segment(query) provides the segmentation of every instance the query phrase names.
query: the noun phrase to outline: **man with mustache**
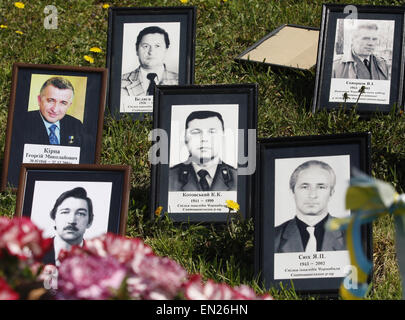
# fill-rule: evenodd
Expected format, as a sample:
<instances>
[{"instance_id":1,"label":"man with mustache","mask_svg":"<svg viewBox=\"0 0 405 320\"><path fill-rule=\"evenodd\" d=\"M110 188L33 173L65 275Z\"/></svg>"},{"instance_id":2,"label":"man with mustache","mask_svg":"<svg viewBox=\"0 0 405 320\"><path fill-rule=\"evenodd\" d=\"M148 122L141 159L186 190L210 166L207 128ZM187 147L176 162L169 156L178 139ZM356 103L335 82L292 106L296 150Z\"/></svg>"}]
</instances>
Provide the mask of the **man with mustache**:
<instances>
[{"instance_id":1,"label":"man with mustache","mask_svg":"<svg viewBox=\"0 0 405 320\"><path fill-rule=\"evenodd\" d=\"M294 218L283 223L275 228L275 253L296 252L308 252L325 251L346 250L345 245L345 237L343 231L330 231L325 229L326 223L333 218L330 214L328 208L329 199L333 196L336 182L336 175L332 168L325 162L314 160L310 160L297 167L291 175L289 185L294 197L296 208L296 214Z\"/></svg>"},{"instance_id":2,"label":"man with mustache","mask_svg":"<svg viewBox=\"0 0 405 320\"><path fill-rule=\"evenodd\" d=\"M86 230L92 225L93 217L93 208L91 199L87 195L85 188L78 187L61 194L56 201L53 208L50 213L50 217L55 223L56 234L53 240L53 244L52 249L45 255L43 263L59 265L58 257L60 250L70 250L71 246L76 245L82 246L84 242L83 237Z\"/></svg>"},{"instance_id":3,"label":"man with mustache","mask_svg":"<svg viewBox=\"0 0 405 320\"><path fill-rule=\"evenodd\" d=\"M235 191L237 186L237 170L221 160L224 138L224 122L221 114L216 111L194 111L186 118L185 129L185 142L189 152L189 157L187 161L179 164L169 169L169 191Z\"/></svg>"},{"instance_id":4,"label":"man with mustache","mask_svg":"<svg viewBox=\"0 0 405 320\"><path fill-rule=\"evenodd\" d=\"M351 50L333 63L332 77L335 78L360 79L389 80L389 73L386 61L381 57L376 56L376 51L379 44L378 26L374 23L361 23L352 33Z\"/></svg>"}]
</instances>

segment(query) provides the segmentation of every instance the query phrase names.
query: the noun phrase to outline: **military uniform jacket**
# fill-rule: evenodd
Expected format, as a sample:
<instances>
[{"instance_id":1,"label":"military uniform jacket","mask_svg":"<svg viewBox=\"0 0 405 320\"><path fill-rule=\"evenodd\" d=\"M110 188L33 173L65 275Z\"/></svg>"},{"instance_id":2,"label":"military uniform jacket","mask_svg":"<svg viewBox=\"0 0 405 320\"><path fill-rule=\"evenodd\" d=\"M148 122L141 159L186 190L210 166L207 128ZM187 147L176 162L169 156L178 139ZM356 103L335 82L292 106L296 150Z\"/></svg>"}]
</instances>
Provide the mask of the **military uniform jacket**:
<instances>
[{"instance_id":1,"label":"military uniform jacket","mask_svg":"<svg viewBox=\"0 0 405 320\"><path fill-rule=\"evenodd\" d=\"M303 246L299 229L296 222L295 218L285 222L279 226L275 228L275 253L298 252L303 252L305 251ZM346 250L345 239L345 233L340 230L334 231L330 231L325 228L324 236L322 244L322 251L329 251ZM329 215L328 219L326 223L335 218Z\"/></svg>"},{"instance_id":2,"label":"military uniform jacket","mask_svg":"<svg viewBox=\"0 0 405 320\"><path fill-rule=\"evenodd\" d=\"M187 164L181 163L169 169L169 191L202 191L201 187L198 181L197 174L194 169L191 163ZM223 162L218 165L209 191L236 191L237 187L237 170L231 166Z\"/></svg>"},{"instance_id":3,"label":"military uniform jacket","mask_svg":"<svg viewBox=\"0 0 405 320\"><path fill-rule=\"evenodd\" d=\"M138 68L131 72L123 75L121 81L121 96L143 96L147 95L142 86L141 81L139 77L140 71L140 66ZM178 85L178 74L174 72L168 71L165 66L161 79L157 84L162 85Z\"/></svg>"}]
</instances>

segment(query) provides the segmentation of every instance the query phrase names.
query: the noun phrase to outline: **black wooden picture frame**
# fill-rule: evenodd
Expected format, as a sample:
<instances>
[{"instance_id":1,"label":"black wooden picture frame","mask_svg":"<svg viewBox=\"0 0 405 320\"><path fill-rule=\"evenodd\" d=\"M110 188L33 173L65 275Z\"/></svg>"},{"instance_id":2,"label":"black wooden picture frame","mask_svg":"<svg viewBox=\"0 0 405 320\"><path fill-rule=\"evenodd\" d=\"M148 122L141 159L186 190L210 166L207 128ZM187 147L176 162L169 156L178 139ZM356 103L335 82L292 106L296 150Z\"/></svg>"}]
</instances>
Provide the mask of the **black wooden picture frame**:
<instances>
[{"instance_id":1,"label":"black wooden picture frame","mask_svg":"<svg viewBox=\"0 0 405 320\"><path fill-rule=\"evenodd\" d=\"M153 115L153 96L148 93L149 86L145 85L149 80L144 79L142 74L147 72L145 68L141 70L141 56L142 41L147 36L154 35L161 38L167 47L165 52L158 56L163 61L164 71L156 79L156 84L173 85L185 85L194 83L195 40L196 36L196 6L182 6L180 7L117 7L109 8L108 36L107 47L107 67L109 71L107 102L108 113L116 120L128 115L133 119L143 120L146 114ZM153 51L157 44L151 39L148 54L153 55ZM150 65L152 62L142 62Z\"/></svg>"},{"instance_id":2,"label":"black wooden picture frame","mask_svg":"<svg viewBox=\"0 0 405 320\"><path fill-rule=\"evenodd\" d=\"M318 214L324 224L332 217L344 217L351 214L345 208L345 192L354 167L370 175L371 133L346 134L259 139L258 148L258 166L256 183L255 216L255 270L266 288L294 288L297 293L336 297L350 262L349 254L347 250L344 231L324 231L318 236L315 228L315 235L318 239L316 250L305 252L310 239L305 239L298 220L299 214ZM362 244L368 258L372 258L372 225L362 226ZM321 181L331 178L328 191ZM317 188L323 188L328 193L316 193ZM326 216L321 217L321 207ZM320 178L320 174L327 178ZM301 192L296 188L302 188Z\"/></svg>"},{"instance_id":3,"label":"black wooden picture frame","mask_svg":"<svg viewBox=\"0 0 405 320\"><path fill-rule=\"evenodd\" d=\"M130 181L131 167L126 165L79 165L31 164L23 164L20 173L20 182L17 195L15 216L23 216L31 218L35 211L37 219L43 225L51 223L49 214L55 201L60 194L73 188L80 187L84 188L87 192L87 196L92 200L94 213L93 226L99 221L106 228L105 232L110 232L124 236L126 231L126 225L128 212L130 188ZM105 221L99 220L105 218ZM104 216L100 217L103 212Z\"/></svg>"},{"instance_id":4,"label":"black wooden picture frame","mask_svg":"<svg viewBox=\"0 0 405 320\"><path fill-rule=\"evenodd\" d=\"M151 137L153 141L151 152L152 165L151 172L151 217L155 218L155 211L160 205L174 222L225 222L235 211L227 208L226 199L239 203L242 218L250 217L252 202L253 175L256 167L255 151L257 119L257 84L237 84L232 85L180 86L157 86L155 91L154 112L154 133ZM193 166L201 160L195 161L195 142L207 140L211 146L202 146L207 142L202 142L198 157L206 159L222 159L213 167L216 172L211 172L211 186L204 190ZM204 138L203 133L213 129L204 121L212 121L217 124L218 138ZM189 138L194 125L199 127L198 140ZM220 156L208 156L207 151ZM214 151L218 144L220 152Z\"/></svg>"},{"instance_id":5,"label":"black wooden picture frame","mask_svg":"<svg viewBox=\"0 0 405 320\"><path fill-rule=\"evenodd\" d=\"M21 163L46 163L97 164L100 159L107 80L107 69L103 68L16 63L13 65L12 84L9 106L5 147L0 190L4 191L9 186L15 191L18 186ZM59 129L57 133L57 143L51 143L48 125L56 124Z\"/></svg>"},{"instance_id":6,"label":"black wooden picture frame","mask_svg":"<svg viewBox=\"0 0 405 320\"><path fill-rule=\"evenodd\" d=\"M405 7L332 4L324 4L322 8L322 18L319 38L316 77L312 110L314 112L323 109L331 110L341 108L350 109L355 105L359 114L368 117L376 112L389 113L394 107L398 111L403 109L404 87L404 65L405 61L404 50L405 39L404 35Z\"/></svg>"}]
</instances>

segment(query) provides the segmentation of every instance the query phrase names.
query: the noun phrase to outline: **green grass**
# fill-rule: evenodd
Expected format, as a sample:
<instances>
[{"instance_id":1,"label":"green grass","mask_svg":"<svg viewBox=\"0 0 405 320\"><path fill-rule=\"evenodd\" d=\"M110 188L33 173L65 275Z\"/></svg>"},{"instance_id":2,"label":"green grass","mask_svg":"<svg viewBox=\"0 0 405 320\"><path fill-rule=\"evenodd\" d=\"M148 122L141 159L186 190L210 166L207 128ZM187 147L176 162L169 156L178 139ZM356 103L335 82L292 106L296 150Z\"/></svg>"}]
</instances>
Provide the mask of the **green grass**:
<instances>
[{"instance_id":1,"label":"green grass","mask_svg":"<svg viewBox=\"0 0 405 320\"><path fill-rule=\"evenodd\" d=\"M253 0L192 0L187 3L198 7L195 70L195 84L248 83L259 83L258 137L272 137L371 131L372 135L372 176L392 183L398 192L405 193L405 121L402 113L378 115L367 121L361 120L355 112L344 113L340 111L311 113L310 109L312 100L315 74L284 70L277 72L268 67L238 64L233 59L248 47L280 25L290 23L319 27L322 1L289 0L277 1ZM253 272L253 221L236 222L230 226L219 228L184 225L178 228L165 219L152 222L148 220L149 208L150 167L147 155L150 144L147 138L152 127L149 121L142 122L125 119L119 122L106 118L104 126L101 160L102 164L127 164L132 166L131 191L127 232L127 236L142 237L158 254L172 257L179 262L191 273L201 273L204 277L226 282L232 285L249 284L260 293L264 293L263 286ZM59 25L57 30L47 30L43 28L44 8L50 1L23 1L27 6L23 9L16 9L12 1L0 1L0 24L8 26L0 32L0 159L3 159L8 106L11 83L12 62L89 66L83 55L90 55L96 60L92 66L105 67L107 32L107 10L102 8L103 1L80 0L70 1L55 0L51 3L58 7ZM369 299L400 299L402 294L397 263L395 259L393 220L388 217L374 223L374 280ZM10 192L0 194L0 214L12 217L15 207L15 195ZM182 6L179 0L138 0L136 6ZM276 298L298 299L293 290L270 291ZM360 4L401 5L401 1L356 1ZM134 0L117 1L108 1L111 6L134 6ZM95 46L102 48L102 53L90 53L89 49ZM23 31L22 35L16 34L16 30Z\"/></svg>"}]
</instances>

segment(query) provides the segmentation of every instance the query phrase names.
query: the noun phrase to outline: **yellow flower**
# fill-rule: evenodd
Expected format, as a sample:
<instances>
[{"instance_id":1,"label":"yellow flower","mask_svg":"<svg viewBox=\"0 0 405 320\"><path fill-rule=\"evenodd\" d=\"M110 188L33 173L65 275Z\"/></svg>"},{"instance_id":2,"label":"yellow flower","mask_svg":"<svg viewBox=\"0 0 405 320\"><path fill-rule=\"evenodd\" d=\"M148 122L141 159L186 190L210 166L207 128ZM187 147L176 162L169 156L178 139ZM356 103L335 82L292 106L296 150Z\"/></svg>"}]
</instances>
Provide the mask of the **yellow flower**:
<instances>
[{"instance_id":1,"label":"yellow flower","mask_svg":"<svg viewBox=\"0 0 405 320\"><path fill-rule=\"evenodd\" d=\"M188 3L188 0L179 0L183 3Z\"/></svg>"},{"instance_id":2,"label":"yellow flower","mask_svg":"<svg viewBox=\"0 0 405 320\"><path fill-rule=\"evenodd\" d=\"M97 47L93 47L89 50L91 52L100 53L103 51L99 48Z\"/></svg>"},{"instance_id":3,"label":"yellow flower","mask_svg":"<svg viewBox=\"0 0 405 320\"><path fill-rule=\"evenodd\" d=\"M159 217L160 216L163 209L162 205L161 207L160 205L155 211L155 215Z\"/></svg>"},{"instance_id":4,"label":"yellow flower","mask_svg":"<svg viewBox=\"0 0 405 320\"><path fill-rule=\"evenodd\" d=\"M22 33L24 32L18 30L16 31L14 32L21 35L24 34Z\"/></svg>"},{"instance_id":5,"label":"yellow flower","mask_svg":"<svg viewBox=\"0 0 405 320\"><path fill-rule=\"evenodd\" d=\"M4 29L9 27L6 25L2 25L4 24L0 25L0 28Z\"/></svg>"},{"instance_id":6,"label":"yellow flower","mask_svg":"<svg viewBox=\"0 0 405 320\"><path fill-rule=\"evenodd\" d=\"M20 2L16 2L14 3L15 7L16 7L20 9L23 9L25 7L24 3Z\"/></svg>"},{"instance_id":7,"label":"yellow flower","mask_svg":"<svg viewBox=\"0 0 405 320\"><path fill-rule=\"evenodd\" d=\"M92 64L93 62L94 64L94 58L90 57L92 56L85 55L84 58L85 60Z\"/></svg>"},{"instance_id":8,"label":"yellow flower","mask_svg":"<svg viewBox=\"0 0 405 320\"><path fill-rule=\"evenodd\" d=\"M103 6L103 9L107 9L111 6L108 4L103 4L102 8Z\"/></svg>"},{"instance_id":9,"label":"yellow flower","mask_svg":"<svg viewBox=\"0 0 405 320\"><path fill-rule=\"evenodd\" d=\"M240 207L238 203L234 201L230 200L226 200L226 203L228 208L233 210L235 211L239 211Z\"/></svg>"}]
</instances>

